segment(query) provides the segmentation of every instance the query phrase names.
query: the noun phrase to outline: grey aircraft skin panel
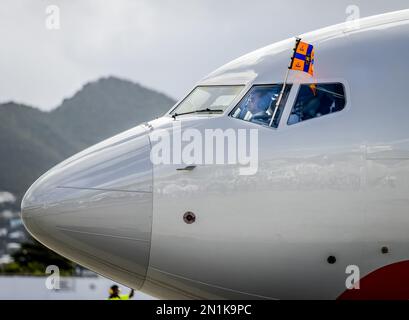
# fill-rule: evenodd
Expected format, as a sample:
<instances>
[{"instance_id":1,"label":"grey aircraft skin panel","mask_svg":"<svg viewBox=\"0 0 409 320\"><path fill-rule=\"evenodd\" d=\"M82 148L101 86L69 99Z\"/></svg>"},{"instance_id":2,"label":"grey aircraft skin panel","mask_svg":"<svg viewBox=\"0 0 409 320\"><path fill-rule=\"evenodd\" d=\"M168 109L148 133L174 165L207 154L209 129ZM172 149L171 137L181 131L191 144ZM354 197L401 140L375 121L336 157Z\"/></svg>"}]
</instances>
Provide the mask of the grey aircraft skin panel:
<instances>
[{"instance_id":1,"label":"grey aircraft skin panel","mask_svg":"<svg viewBox=\"0 0 409 320\"><path fill-rule=\"evenodd\" d=\"M346 292L346 268L351 265L359 266L361 279L383 268L409 262L409 124L408 65L406 60L409 49L409 9L359 20L358 26L345 23L299 36L315 47L315 72L313 77L299 71L290 71L288 81L292 86L277 129L230 117L230 113L253 85L282 83L294 45L294 37L245 55L223 66L201 80L197 85L242 85L243 89L222 114L193 114L171 118L170 111L160 118L136 127L87 149L61 163L39 178L27 192L22 202L22 216L25 226L36 239L62 255L110 278L160 298L183 299L336 299ZM182 131L193 127L202 133L209 129L258 129L258 171L252 175L239 175L240 165L199 165L192 171L181 170L181 164L151 164L152 136L161 130L171 133L174 124L180 124ZM344 110L291 125L288 120L302 83L342 83L347 101ZM190 210L196 214L196 223L185 224L182 214ZM328 263L328 256L336 256L336 263ZM382 246L388 248L387 254L381 251Z\"/></svg>"},{"instance_id":2,"label":"grey aircraft skin panel","mask_svg":"<svg viewBox=\"0 0 409 320\"><path fill-rule=\"evenodd\" d=\"M55 167L37 180L27 192L22 202L24 224L34 237L47 246L65 256L104 275L134 288L141 288L148 268L152 218L152 164L149 158L150 152L150 143L145 129L142 125L103 142Z\"/></svg>"}]
</instances>

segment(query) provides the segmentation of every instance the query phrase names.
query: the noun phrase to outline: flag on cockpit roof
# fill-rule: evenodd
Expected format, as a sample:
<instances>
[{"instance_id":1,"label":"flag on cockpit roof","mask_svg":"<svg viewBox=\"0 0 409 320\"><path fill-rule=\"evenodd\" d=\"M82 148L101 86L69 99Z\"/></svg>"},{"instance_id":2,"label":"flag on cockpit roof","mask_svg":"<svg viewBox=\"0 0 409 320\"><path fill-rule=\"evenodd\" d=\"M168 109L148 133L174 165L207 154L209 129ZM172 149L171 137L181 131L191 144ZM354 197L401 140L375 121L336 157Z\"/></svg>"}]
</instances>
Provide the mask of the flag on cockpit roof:
<instances>
[{"instance_id":1,"label":"flag on cockpit roof","mask_svg":"<svg viewBox=\"0 0 409 320\"><path fill-rule=\"evenodd\" d=\"M308 73L313 76L314 70L314 49L313 45L309 44L298 39L295 46L293 55L289 69L303 71Z\"/></svg>"}]
</instances>

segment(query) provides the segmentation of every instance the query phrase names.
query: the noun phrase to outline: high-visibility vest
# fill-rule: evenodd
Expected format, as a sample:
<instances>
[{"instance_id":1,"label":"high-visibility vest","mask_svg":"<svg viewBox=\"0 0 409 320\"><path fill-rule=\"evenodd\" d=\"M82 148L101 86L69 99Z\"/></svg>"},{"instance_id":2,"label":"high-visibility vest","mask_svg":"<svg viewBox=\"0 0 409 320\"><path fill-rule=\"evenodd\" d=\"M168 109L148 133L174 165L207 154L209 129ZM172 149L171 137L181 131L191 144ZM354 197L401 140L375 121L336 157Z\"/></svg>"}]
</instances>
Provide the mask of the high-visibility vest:
<instances>
[{"instance_id":1,"label":"high-visibility vest","mask_svg":"<svg viewBox=\"0 0 409 320\"><path fill-rule=\"evenodd\" d=\"M106 300L129 300L129 295L118 295L120 296L112 297L111 297Z\"/></svg>"}]
</instances>

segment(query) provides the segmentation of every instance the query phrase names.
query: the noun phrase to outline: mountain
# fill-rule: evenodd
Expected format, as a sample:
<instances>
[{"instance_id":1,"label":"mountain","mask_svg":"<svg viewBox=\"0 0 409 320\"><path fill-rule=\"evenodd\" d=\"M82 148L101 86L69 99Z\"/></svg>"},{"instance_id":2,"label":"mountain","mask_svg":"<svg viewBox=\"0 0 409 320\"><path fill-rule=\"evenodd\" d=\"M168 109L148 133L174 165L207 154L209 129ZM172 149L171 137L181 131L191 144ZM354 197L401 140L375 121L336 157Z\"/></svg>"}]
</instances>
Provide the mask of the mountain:
<instances>
[{"instance_id":1,"label":"mountain","mask_svg":"<svg viewBox=\"0 0 409 320\"><path fill-rule=\"evenodd\" d=\"M69 156L91 145L115 134L162 115L176 102L170 97L132 82L112 77L108 77L86 84L72 97L64 100L60 106L50 112L44 112L31 107L11 102L0 105L0 190L6 190L16 195L18 205L27 188L43 173L51 167Z\"/></svg>"},{"instance_id":2,"label":"mountain","mask_svg":"<svg viewBox=\"0 0 409 320\"><path fill-rule=\"evenodd\" d=\"M61 106L50 113L51 122L64 132L65 137L82 144L83 147L88 146L136 125L162 115L176 102L165 95L145 88L132 82L110 77L108 78L103 78L95 82L88 83L76 94L72 98L64 100Z\"/></svg>"}]
</instances>

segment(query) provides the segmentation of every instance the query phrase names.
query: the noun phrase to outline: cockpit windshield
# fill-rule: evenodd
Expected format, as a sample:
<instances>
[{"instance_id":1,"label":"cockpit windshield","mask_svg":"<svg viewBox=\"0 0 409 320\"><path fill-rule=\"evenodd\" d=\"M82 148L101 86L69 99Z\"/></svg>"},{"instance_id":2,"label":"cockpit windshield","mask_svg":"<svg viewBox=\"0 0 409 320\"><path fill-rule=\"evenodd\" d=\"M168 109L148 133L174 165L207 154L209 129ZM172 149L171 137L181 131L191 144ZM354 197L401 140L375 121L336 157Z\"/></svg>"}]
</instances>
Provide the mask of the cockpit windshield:
<instances>
[{"instance_id":1,"label":"cockpit windshield","mask_svg":"<svg viewBox=\"0 0 409 320\"><path fill-rule=\"evenodd\" d=\"M222 86L199 86L194 89L175 109L171 111L170 115L174 116L195 113L223 113L238 95L244 87L243 85L226 85Z\"/></svg>"}]
</instances>

